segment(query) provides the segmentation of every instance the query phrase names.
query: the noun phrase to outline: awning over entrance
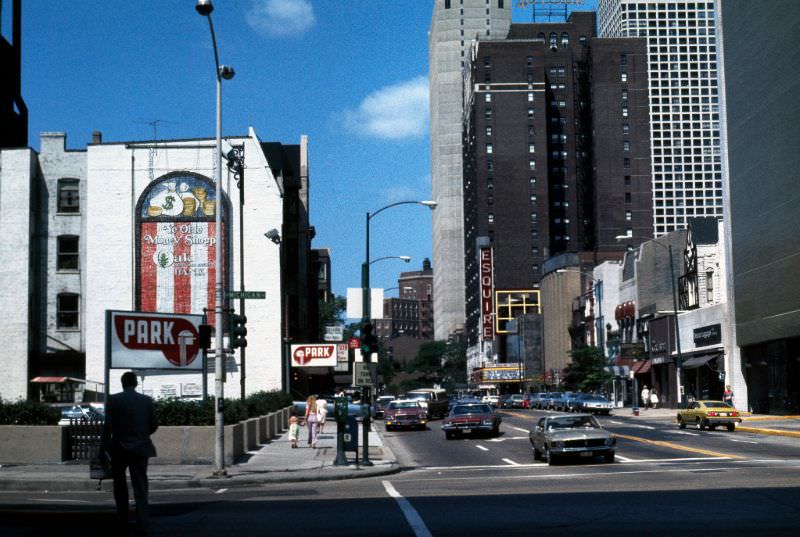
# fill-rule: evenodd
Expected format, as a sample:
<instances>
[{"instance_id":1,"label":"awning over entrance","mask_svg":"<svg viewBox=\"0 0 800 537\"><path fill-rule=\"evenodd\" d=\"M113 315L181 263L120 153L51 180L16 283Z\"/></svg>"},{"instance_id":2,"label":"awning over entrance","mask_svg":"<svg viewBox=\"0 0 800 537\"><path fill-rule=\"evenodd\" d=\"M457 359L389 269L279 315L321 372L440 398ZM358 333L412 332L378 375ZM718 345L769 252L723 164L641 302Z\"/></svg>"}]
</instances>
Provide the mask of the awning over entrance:
<instances>
[{"instance_id":1,"label":"awning over entrance","mask_svg":"<svg viewBox=\"0 0 800 537\"><path fill-rule=\"evenodd\" d=\"M645 361L636 362L632 368L635 375L644 374L649 372L652 366L652 362L649 360L643 360Z\"/></svg>"},{"instance_id":2,"label":"awning over entrance","mask_svg":"<svg viewBox=\"0 0 800 537\"><path fill-rule=\"evenodd\" d=\"M696 356L688 359L683 362L682 367L684 369L692 369L700 367L704 365L711 360L716 358L720 356L720 354L716 353L714 354Z\"/></svg>"},{"instance_id":3,"label":"awning over entrance","mask_svg":"<svg viewBox=\"0 0 800 537\"><path fill-rule=\"evenodd\" d=\"M85 380L68 377L46 376L38 376L33 378L30 382L35 383L64 383L68 382L85 383Z\"/></svg>"}]
</instances>

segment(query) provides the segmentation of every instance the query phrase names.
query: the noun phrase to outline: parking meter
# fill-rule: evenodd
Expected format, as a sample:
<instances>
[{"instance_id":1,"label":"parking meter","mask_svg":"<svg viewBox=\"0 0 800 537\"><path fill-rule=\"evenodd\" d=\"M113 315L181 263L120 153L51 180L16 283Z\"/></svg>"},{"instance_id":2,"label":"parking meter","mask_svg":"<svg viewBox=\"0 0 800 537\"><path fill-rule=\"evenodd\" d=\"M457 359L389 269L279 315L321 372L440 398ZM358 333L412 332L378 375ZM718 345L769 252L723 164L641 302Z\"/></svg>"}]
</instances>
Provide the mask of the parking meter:
<instances>
[{"instance_id":1,"label":"parking meter","mask_svg":"<svg viewBox=\"0 0 800 537\"><path fill-rule=\"evenodd\" d=\"M348 402L346 398L339 397L335 399L335 420L339 423L343 424L346 422L348 414Z\"/></svg>"},{"instance_id":2,"label":"parking meter","mask_svg":"<svg viewBox=\"0 0 800 537\"><path fill-rule=\"evenodd\" d=\"M344 440L345 428L348 416L348 400L343 397L337 397L335 400L335 406L334 411L337 428L337 454L333 465L346 465L347 463L344 448Z\"/></svg>"}]
</instances>

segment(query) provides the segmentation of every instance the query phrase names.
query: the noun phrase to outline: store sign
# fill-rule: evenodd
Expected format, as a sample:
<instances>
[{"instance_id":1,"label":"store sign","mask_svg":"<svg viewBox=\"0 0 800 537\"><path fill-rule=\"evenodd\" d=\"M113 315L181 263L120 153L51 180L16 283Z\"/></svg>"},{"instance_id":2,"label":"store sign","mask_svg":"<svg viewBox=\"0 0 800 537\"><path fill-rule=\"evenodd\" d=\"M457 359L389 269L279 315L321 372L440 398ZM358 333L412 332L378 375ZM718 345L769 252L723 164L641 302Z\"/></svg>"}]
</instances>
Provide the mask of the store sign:
<instances>
[{"instance_id":1,"label":"store sign","mask_svg":"<svg viewBox=\"0 0 800 537\"><path fill-rule=\"evenodd\" d=\"M110 351L110 368L203 370L199 342L199 327L202 322L202 315L178 315L138 312L106 311L107 339L107 347Z\"/></svg>"},{"instance_id":2,"label":"store sign","mask_svg":"<svg viewBox=\"0 0 800 537\"><path fill-rule=\"evenodd\" d=\"M337 324L335 325L325 325L325 333L323 339L327 342L338 342L343 340L344 336L344 324Z\"/></svg>"},{"instance_id":3,"label":"store sign","mask_svg":"<svg viewBox=\"0 0 800 537\"><path fill-rule=\"evenodd\" d=\"M337 362L337 344L299 344L291 346L291 363L292 367L336 366Z\"/></svg>"},{"instance_id":4,"label":"store sign","mask_svg":"<svg viewBox=\"0 0 800 537\"><path fill-rule=\"evenodd\" d=\"M675 347L674 342L674 331L672 317L668 316L654 319L650 321L648 326L650 341L650 355L654 360L660 357L667 358Z\"/></svg>"},{"instance_id":5,"label":"store sign","mask_svg":"<svg viewBox=\"0 0 800 537\"><path fill-rule=\"evenodd\" d=\"M712 345L717 345L721 343L721 324L716 324L694 329L693 333L694 337L694 343L696 347L700 347Z\"/></svg>"},{"instance_id":6,"label":"store sign","mask_svg":"<svg viewBox=\"0 0 800 537\"><path fill-rule=\"evenodd\" d=\"M480 380L483 382L517 382L521 379L524 368L520 365L515 365L511 367L489 367L481 369L481 376Z\"/></svg>"},{"instance_id":7,"label":"store sign","mask_svg":"<svg viewBox=\"0 0 800 537\"><path fill-rule=\"evenodd\" d=\"M489 247L480 248L479 260L480 266L481 311L481 333L483 341L490 341L494 339L493 298L493 250Z\"/></svg>"}]
</instances>

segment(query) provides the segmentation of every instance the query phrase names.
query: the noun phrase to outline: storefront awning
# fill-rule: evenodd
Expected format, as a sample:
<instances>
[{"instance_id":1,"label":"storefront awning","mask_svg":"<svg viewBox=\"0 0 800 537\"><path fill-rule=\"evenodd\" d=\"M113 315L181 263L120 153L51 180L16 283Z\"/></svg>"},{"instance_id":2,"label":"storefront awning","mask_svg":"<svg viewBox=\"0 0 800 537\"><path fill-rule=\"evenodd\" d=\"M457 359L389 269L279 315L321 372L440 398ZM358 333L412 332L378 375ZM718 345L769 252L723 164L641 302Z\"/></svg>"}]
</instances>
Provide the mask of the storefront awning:
<instances>
[{"instance_id":1,"label":"storefront awning","mask_svg":"<svg viewBox=\"0 0 800 537\"><path fill-rule=\"evenodd\" d=\"M643 360L645 361L636 362L632 368L635 375L644 374L649 372L652 366L652 362L649 360Z\"/></svg>"},{"instance_id":2,"label":"storefront awning","mask_svg":"<svg viewBox=\"0 0 800 537\"><path fill-rule=\"evenodd\" d=\"M85 384L85 380L68 377L46 376L38 376L33 378L30 382L35 383L60 383L73 382L78 383Z\"/></svg>"},{"instance_id":3,"label":"storefront awning","mask_svg":"<svg viewBox=\"0 0 800 537\"><path fill-rule=\"evenodd\" d=\"M700 367L704 365L711 360L716 358L720 356L719 354L707 354L709 355L704 355L692 357L684 361L682 365L682 369L692 369Z\"/></svg>"}]
</instances>

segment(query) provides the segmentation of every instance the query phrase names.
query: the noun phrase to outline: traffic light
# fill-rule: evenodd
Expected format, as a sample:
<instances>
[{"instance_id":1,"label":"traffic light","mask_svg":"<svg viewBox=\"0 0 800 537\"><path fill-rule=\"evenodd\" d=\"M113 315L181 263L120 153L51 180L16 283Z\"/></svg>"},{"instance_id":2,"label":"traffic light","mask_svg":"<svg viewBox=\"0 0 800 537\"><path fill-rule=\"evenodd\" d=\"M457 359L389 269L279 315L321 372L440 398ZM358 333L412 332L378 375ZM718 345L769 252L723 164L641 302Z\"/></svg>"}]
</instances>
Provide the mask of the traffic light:
<instances>
[{"instance_id":1,"label":"traffic light","mask_svg":"<svg viewBox=\"0 0 800 537\"><path fill-rule=\"evenodd\" d=\"M211 337L213 330L213 326L208 324L200 324L198 332L199 338L199 347L202 349L209 349L211 342Z\"/></svg>"},{"instance_id":2,"label":"traffic light","mask_svg":"<svg viewBox=\"0 0 800 537\"><path fill-rule=\"evenodd\" d=\"M360 349L365 362L369 362L371 358L371 354L378 351L378 341L376 337L373 333L373 325L367 321L361 326Z\"/></svg>"},{"instance_id":3,"label":"traffic light","mask_svg":"<svg viewBox=\"0 0 800 537\"><path fill-rule=\"evenodd\" d=\"M247 339L246 341L247 329L246 327L247 319L245 315L241 315L233 314L231 317L232 323L231 338L231 348L242 348L247 346Z\"/></svg>"}]
</instances>

